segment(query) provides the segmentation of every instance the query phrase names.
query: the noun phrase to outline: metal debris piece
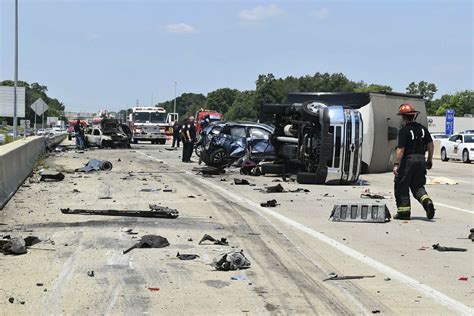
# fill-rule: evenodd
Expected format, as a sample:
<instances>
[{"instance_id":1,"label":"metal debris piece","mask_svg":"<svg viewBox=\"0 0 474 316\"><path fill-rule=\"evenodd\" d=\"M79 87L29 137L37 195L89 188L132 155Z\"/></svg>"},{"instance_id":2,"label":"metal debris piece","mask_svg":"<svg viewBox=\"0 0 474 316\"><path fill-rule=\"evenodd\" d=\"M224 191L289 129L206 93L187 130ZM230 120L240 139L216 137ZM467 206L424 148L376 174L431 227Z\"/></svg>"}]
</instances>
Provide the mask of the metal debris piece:
<instances>
[{"instance_id":1,"label":"metal debris piece","mask_svg":"<svg viewBox=\"0 0 474 316\"><path fill-rule=\"evenodd\" d=\"M278 185L272 186L265 188L264 192L267 193L281 193L286 192L281 184L276 184Z\"/></svg>"},{"instance_id":2,"label":"metal debris piece","mask_svg":"<svg viewBox=\"0 0 474 316\"><path fill-rule=\"evenodd\" d=\"M89 277L95 277L95 274L93 270L92 271L88 271L87 274Z\"/></svg>"},{"instance_id":3,"label":"metal debris piece","mask_svg":"<svg viewBox=\"0 0 474 316\"><path fill-rule=\"evenodd\" d=\"M308 189L302 188L298 188L294 190L290 190L287 192L296 193L302 192L306 193L308 193L311 191Z\"/></svg>"},{"instance_id":4,"label":"metal debris piece","mask_svg":"<svg viewBox=\"0 0 474 316\"><path fill-rule=\"evenodd\" d=\"M336 280L349 280L358 279L369 278L373 278L376 276L374 275L364 275L346 276L340 276L336 274L330 277L323 280L323 281Z\"/></svg>"},{"instance_id":5,"label":"metal debris piece","mask_svg":"<svg viewBox=\"0 0 474 316\"><path fill-rule=\"evenodd\" d=\"M74 170L77 172L85 172L87 173L93 171L111 171L113 167L112 163L108 161L103 161L95 159L90 159L85 166Z\"/></svg>"},{"instance_id":6,"label":"metal debris piece","mask_svg":"<svg viewBox=\"0 0 474 316\"><path fill-rule=\"evenodd\" d=\"M200 255L194 254L181 254L178 252L176 256L178 258L181 260L193 260L200 257L198 256Z\"/></svg>"},{"instance_id":7,"label":"metal debris piece","mask_svg":"<svg viewBox=\"0 0 474 316\"><path fill-rule=\"evenodd\" d=\"M38 181L44 181L48 180L50 182L58 182L64 180L65 176L63 173L54 171L44 171L40 172L40 180Z\"/></svg>"},{"instance_id":8,"label":"metal debris piece","mask_svg":"<svg viewBox=\"0 0 474 316\"><path fill-rule=\"evenodd\" d=\"M242 249L241 251L234 251L227 253L218 261L214 262L213 266L218 270L225 271L245 269L249 268L251 264L249 260L245 256Z\"/></svg>"},{"instance_id":9,"label":"metal debris piece","mask_svg":"<svg viewBox=\"0 0 474 316\"><path fill-rule=\"evenodd\" d=\"M133 246L123 251L123 254L125 254L136 248L161 248L166 247L170 245L167 239L161 236L155 235L144 235L138 243L137 243Z\"/></svg>"},{"instance_id":10,"label":"metal debris piece","mask_svg":"<svg viewBox=\"0 0 474 316\"><path fill-rule=\"evenodd\" d=\"M195 167L191 170L197 172L197 174L201 173L203 175L219 175L225 173L225 168L228 166L225 165L218 167L207 166L203 167Z\"/></svg>"},{"instance_id":11,"label":"metal debris piece","mask_svg":"<svg viewBox=\"0 0 474 316\"><path fill-rule=\"evenodd\" d=\"M146 217L169 218L176 218L179 216L179 212L175 209L171 209L167 207L163 207L158 205L149 205L150 210L110 210L112 209L104 210L78 209L62 208L61 211L64 214L96 215L117 216L138 217Z\"/></svg>"},{"instance_id":12,"label":"metal debris piece","mask_svg":"<svg viewBox=\"0 0 474 316\"><path fill-rule=\"evenodd\" d=\"M237 185L250 185L250 183L245 179L239 179L235 178L234 180L234 184Z\"/></svg>"},{"instance_id":13,"label":"metal debris piece","mask_svg":"<svg viewBox=\"0 0 474 316\"><path fill-rule=\"evenodd\" d=\"M365 204L339 204L335 205L331 213L330 218L332 218L332 221L359 222L367 222L384 223L390 221L391 215L386 205L384 204Z\"/></svg>"},{"instance_id":14,"label":"metal debris piece","mask_svg":"<svg viewBox=\"0 0 474 316\"><path fill-rule=\"evenodd\" d=\"M275 206L279 205L275 199L271 200L270 200L266 202L259 204L263 207L277 207Z\"/></svg>"},{"instance_id":15,"label":"metal debris piece","mask_svg":"<svg viewBox=\"0 0 474 316\"><path fill-rule=\"evenodd\" d=\"M438 244L440 243L436 244L435 244L432 246L433 248L434 249L441 252L465 252L468 250L464 248L449 247L441 246Z\"/></svg>"},{"instance_id":16,"label":"metal debris piece","mask_svg":"<svg viewBox=\"0 0 474 316\"><path fill-rule=\"evenodd\" d=\"M228 242L226 238L221 238L220 240L216 239L213 237L207 234L205 234L201 239L199 242L199 244L201 244L205 241L210 241L214 243L216 245L228 245Z\"/></svg>"}]
</instances>

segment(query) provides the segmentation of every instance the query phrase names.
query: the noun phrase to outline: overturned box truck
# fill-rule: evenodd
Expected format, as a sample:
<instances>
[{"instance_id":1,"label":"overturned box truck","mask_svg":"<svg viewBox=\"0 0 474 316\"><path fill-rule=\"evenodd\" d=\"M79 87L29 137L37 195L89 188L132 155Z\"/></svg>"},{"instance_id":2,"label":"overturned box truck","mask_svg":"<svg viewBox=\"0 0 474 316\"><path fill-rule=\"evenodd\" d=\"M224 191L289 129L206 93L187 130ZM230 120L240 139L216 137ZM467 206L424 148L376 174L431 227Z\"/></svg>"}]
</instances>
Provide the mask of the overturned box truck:
<instances>
[{"instance_id":1,"label":"overturned box truck","mask_svg":"<svg viewBox=\"0 0 474 316\"><path fill-rule=\"evenodd\" d=\"M271 119L275 128L271 141L275 149L275 161L262 166L262 173L279 174L295 174L299 183L312 184L349 184L357 182L360 173L378 173L390 171L394 162L398 131L401 126L401 118L397 115L399 106L406 102L413 104L420 113L416 121L426 126L427 120L425 105L421 96L398 93L360 93L356 92L326 93L288 93L288 104L263 104L261 113L264 120Z\"/></svg>"}]
</instances>

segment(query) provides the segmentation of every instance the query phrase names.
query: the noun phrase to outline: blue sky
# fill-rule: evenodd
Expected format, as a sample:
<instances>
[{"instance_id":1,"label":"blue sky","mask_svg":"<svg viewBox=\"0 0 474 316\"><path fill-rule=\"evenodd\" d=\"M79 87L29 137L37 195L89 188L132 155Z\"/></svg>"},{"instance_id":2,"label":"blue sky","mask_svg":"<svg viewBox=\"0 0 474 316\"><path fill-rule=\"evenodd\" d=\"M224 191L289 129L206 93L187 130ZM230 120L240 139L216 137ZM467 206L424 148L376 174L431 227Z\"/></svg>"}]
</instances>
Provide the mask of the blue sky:
<instances>
[{"instance_id":1,"label":"blue sky","mask_svg":"<svg viewBox=\"0 0 474 316\"><path fill-rule=\"evenodd\" d=\"M271 73L278 77L290 75L297 76L319 72L342 72L352 80L391 85L396 91L403 91L409 82L423 80L434 82L438 87L439 95L473 88L473 1L224 1L184 1L38 0L20 0L20 80L48 85L50 95L63 101L70 110L92 111L104 108L119 109L134 105L137 99L144 105L150 105L152 94L155 102L172 99L174 95L174 80L178 81L178 95L183 92L206 93L221 87L253 90L258 74ZM0 80L13 79L13 60L14 0L0 0Z\"/></svg>"}]
</instances>

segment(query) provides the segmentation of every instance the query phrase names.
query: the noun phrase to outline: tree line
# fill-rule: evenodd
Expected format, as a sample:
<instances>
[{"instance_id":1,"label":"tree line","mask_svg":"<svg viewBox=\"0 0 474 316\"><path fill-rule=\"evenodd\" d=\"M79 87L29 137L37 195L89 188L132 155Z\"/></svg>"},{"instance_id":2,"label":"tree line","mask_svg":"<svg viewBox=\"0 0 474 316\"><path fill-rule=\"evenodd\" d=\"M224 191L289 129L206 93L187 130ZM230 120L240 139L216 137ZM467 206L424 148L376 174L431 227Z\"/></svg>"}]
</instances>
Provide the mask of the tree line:
<instances>
[{"instance_id":1,"label":"tree line","mask_svg":"<svg viewBox=\"0 0 474 316\"><path fill-rule=\"evenodd\" d=\"M299 77L289 76L285 78L275 78L274 74L258 75L255 90L240 91L236 89L226 88L221 88L211 92L206 95L198 93L184 93L177 98L177 111L180 117L194 115L196 111L202 108L222 112L227 120L246 120L255 121L258 117L259 108L262 103L286 103L288 92L392 92L392 87L380 84L368 84L363 81L354 82L341 73L318 73ZM450 94L446 94L437 99L433 99L437 89L436 84L423 81L417 83L413 82L409 83L406 89L406 93L422 95L425 100L428 115L445 115L446 109L453 108L457 116L463 116L467 114L474 114L474 90L466 90ZM173 111L174 99L157 104L163 107L169 112Z\"/></svg>"},{"instance_id":2,"label":"tree line","mask_svg":"<svg viewBox=\"0 0 474 316\"><path fill-rule=\"evenodd\" d=\"M31 123L33 123L35 118L35 113L30 106L40 97L48 106L48 110L44 114L45 122L47 117L57 117L61 120L65 120L64 113L65 108L64 104L57 99L47 96L47 90L48 92L47 86L42 85L36 82L30 84L24 81L18 81L18 87L25 87L25 94L26 92L25 101L25 119L30 120ZM14 81L8 80L0 81L0 86L14 86ZM10 126L14 120L11 118L5 118ZM42 116L37 116L37 123L41 124Z\"/></svg>"}]
</instances>

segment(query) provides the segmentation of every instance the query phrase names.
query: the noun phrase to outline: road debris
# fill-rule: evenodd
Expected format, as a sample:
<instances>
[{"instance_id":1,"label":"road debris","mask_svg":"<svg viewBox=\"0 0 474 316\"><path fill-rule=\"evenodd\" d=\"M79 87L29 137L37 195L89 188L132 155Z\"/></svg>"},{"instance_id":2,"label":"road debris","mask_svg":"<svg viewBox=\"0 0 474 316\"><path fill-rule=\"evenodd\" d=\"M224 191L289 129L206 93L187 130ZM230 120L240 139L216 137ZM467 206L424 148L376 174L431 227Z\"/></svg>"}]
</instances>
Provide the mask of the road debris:
<instances>
[{"instance_id":1,"label":"road debris","mask_svg":"<svg viewBox=\"0 0 474 316\"><path fill-rule=\"evenodd\" d=\"M198 173L196 174L209 175L217 175L224 174L225 172L226 165L218 167L207 166L203 167L195 167L191 170Z\"/></svg>"},{"instance_id":2,"label":"road debris","mask_svg":"<svg viewBox=\"0 0 474 316\"><path fill-rule=\"evenodd\" d=\"M125 254L136 248L161 248L166 247L170 245L167 239L161 236L155 235L144 235L140 240L140 241L131 247L123 251L123 254Z\"/></svg>"},{"instance_id":3,"label":"road debris","mask_svg":"<svg viewBox=\"0 0 474 316\"><path fill-rule=\"evenodd\" d=\"M241 275L237 275L231 276L231 280L237 280L239 281L246 280L248 279L246 275L240 274Z\"/></svg>"},{"instance_id":4,"label":"road debris","mask_svg":"<svg viewBox=\"0 0 474 316\"><path fill-rule=\"evenodd\" d=\"M144 188L139 191L141 192L158 192L162 190L160 189L154 189L148 188Z\"/></svg>"},{"instance_id":5,"label":"road debris","mask_svg":"<svg viewBox=\"0 0 474 316\"><path fill-rule=\"evenodd\" d=\"M293 193L297 193L301 192L308 193L311 191L309 189L301 188L296 188L298 189L290 190L288 192Z\"/></svg>"},{"instance_id":6,"label":"road debris","mask_svg":"<svg viewBox=\"0 0 474 316\"><path fill-rule=\"evenodd\" d=\"M384 223L390 221L391 215L386 205L384 204L338 204L334 206L334 207L329 218L333 221L342 222L361 222Z\"/></svg>"},{"instance_id":7,"label":"road debris","mask_svg":"<svg viewBox=\"0 0 474 316\"><path fill-rule=\"evenodd\" d=\"M269 200L266 202L259 204L263 207L277 207L275 206L279 205L275 199L271 200Z\"/></svg>"},{"instance_id":8,"label":"road debris","mask_svg":"<svg viewBox=\"0 0 474 316\"><path fill-rule=\"evenodd\" d=\"M58 182L64 180L65 176L63 173L55 171L42 171L38 174L40 174L40 178L39 181L44 182L48 181L49 182Z\"/></svg>"},{"instance_id":9,"label":"road debris","mask_svg":"<svg viewBox=\"0 0 474 316\"><path fill-rule=\"evenodd\" d=\"M460 276L458 279L458 280L463 281L468 281L468 277L464 276Z\"/></svg>"},{"instance_id":10,"label":"road debris","mask_svg":"<svg viewBox=\"0 0 474 316\"><path fill-rule=\"evenodd\" d=\"M268 193L281 193L286 192L282 185L280 184L276 184L278 185L272 186L267 187L261 191Z\"/></svg>"},{"instance_id":11,"label":"road debris","mask_svg":"<svg viewBox=\"0 0 474 316\"><path fill-rule=\"evenodd\" d=\"M234 180L234 184L237 185L249 185L251 184L247 181L249 180L244 179L240 179L236 178Z\"/></svg>"},{"instance_id":12,"label":"road debris","mask_svg":"<svg viewBox=\"0 0 474 316\"><path fill-rule=\"evenodd\" d=\"M465 252L468 250L464 248L449 247L441 246L438 244L440 243L432 245L433 249L434 249L441 252Z\"/></svg>"},{"instance_id":13,"label":"road debris","mask_svg":"<svg viewBox=\"0 0 474 316\"><path fill-rule=\"evenodd\" d=\"M89 271L88 270L87 275L90 277L95 277L95 274L93 270Z\"/></svg>"},{"instance_id":14,"label":"road debris","mask_svg":"<svg viewBox=\"0 0 474 316\"><path fill-rule=\"evenodd\" d=\"M249 268L251 264L249 260L245 256L242 249L241 251L234 251L224 254L220 260L214 262L213 265L217 270L224 271L236 270L245 269Z\"/></svg>"},{"instance_id":15,"label":"road debris","mask_svg":"<svg viewBox=\"0 0 474 316\"><path fill-rule=\"evenodd\" d=\"M62 208L61 211L64 214L92 215L120 216L135 217L146 217L169 218L176 218L179 216L179 212L175 209L170 209L170 208L157 205L149 205L150 210L118 210L108 209L104 210L82 209L78 209Z\"/></svg>"},{"instance_id":16,"label":"road debris","mask_svg":"<svg viewBox=\"0 0 474 316\"><path fill-rule=\"evenodd\" d=\"M181 254L178 252L176 256L178 258L181 260L193 260L200 257L198 256L200 255L194 254Z\"/></svg>"},{"instance_id":17,"label":"road debris","mask_svg":"<svg viewBox=\"0 0 474 316\"><path fill-rule=\"evenodd\" d=\"M9 236L4 236L0 241L0 252L6 255L19 255L26 254L29 247L34 245L42 241L38 237L34 236L29 236L25 238L20 237L16 237L12 238Z\"/></svg>"},{"instance_id":18,"label":"road debris","mask_svg":"<svg viewBox=\"0 0 474 316\"><path fill-rule=\"evenodd\" d=\"M134 229L130 228L124 228L123 227L122 232L124 232L130 235L136 235L139 233L132 230Z\"/></svg>"},{"instance_id":19,"label":"road debris","mask_svg":"<svg viewBox=\"0 0 474 316\"><path fill-rule=\"evenodd\" d=\"M336 280L351 280L358 279L371 278L375 278L375 275L363 275L345 276L340 276L336 274L328 278L324 279L323 280L323 281Z\"/></svg>"},{"instance_id":20,"label":"road debris","mask_svg":"<svg viewBox=\"0 0 474 316\"><path fill-rule=\"evenodd\" d=\"M391 199L391 196L387 194L377 193L371 193L370 189L366 189L360 196L361 198L374 199Z\"/></svg>"},{"instance_id":21,"label":"road debris","mask_svg":"<svg viewBox=\"0 0 474 316\"><path fill-rule=\"evenodd\" d=\"M152 287L148 287L148 290L152 292L156 292L160 291L160 288Z\"/></svg>"},{"instance_id":22,"label":"road debris","mask_svg":"<svg viewBox=\"0 0 474 316\"><path fill-rule=\"evenodd\" d=\"M75 169L76 172L85 172L87 173L93 171L111 171L113 167L112 163L108 161L103 161L95 159L92 159L87 162L85 166L80 168Z\"/></svg>"},{"instance_id":23,"label":"road debris","mask_svg":"<svg viewBox=\"0 0 474 316\"><path fill-rule=\"evenodd\" d=\"M468 239L470 239L473 243L474 241L474 228L471 228L470 231L470 235L469 233Z\"/></svg>"},{"instance_id":24,"label":"road debris","mask_svg":"<svg viewBox=\"0 0 474 316\"><path fill-rule=\"evenodd\" d=\"M198 244L200 245L205 241L210 241L214 243L214 245L228 245L228 242L226 238L221 238L220 240L216 239L213 237L207 234L205 234L201 239Z\"/></svg>"}]
</instances>

